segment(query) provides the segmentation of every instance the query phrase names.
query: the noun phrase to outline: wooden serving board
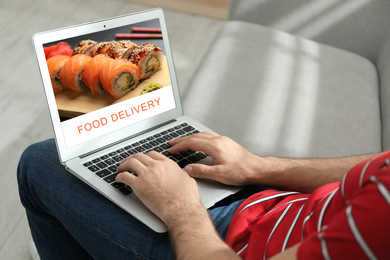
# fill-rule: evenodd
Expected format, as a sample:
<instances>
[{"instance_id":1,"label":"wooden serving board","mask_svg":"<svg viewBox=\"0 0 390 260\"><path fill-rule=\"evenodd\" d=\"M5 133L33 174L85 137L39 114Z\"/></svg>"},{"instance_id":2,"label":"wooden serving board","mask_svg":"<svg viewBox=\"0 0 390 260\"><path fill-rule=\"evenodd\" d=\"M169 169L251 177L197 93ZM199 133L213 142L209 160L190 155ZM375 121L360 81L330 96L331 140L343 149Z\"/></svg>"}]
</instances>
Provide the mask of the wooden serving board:
<instances>
[{"instance_id":1,"label":"wooden serving board","mask_svg":"<svg viewBox=\"0 0 390 260\"><path fill-rule=\"evenodd\" d=\"M159 70L149 78L141 81L137 87L133 90L128 93L124 96L118 99L114 99L111 95L105 93L103 94L93 94L89 91L84 92L80 94L72 91L66 91L60 94L55 95L56 101L59 114L62 117L71 118L87 113L106 107L113 104L119 103L126 100L139 96L142 89L144 85L150 82L157 82L165 87L171 85L168 67L165 55L163 58L163 67Z\"/></svg>"}]
</instances>

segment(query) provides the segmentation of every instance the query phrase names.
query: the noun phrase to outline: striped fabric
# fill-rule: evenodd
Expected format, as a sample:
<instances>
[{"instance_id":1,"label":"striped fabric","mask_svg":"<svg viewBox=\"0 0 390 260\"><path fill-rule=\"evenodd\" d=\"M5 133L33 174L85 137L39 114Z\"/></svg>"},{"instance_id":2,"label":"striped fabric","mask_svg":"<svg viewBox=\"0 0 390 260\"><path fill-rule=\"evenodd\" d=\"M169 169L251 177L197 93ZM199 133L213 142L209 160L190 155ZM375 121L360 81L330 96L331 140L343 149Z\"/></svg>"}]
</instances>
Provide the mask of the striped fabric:
<instances>
[{"instance_id":1,"label":"striped fabric","mask_svg":"<svg viewBox=\"0 0 390 260\"><path fill-rule=\"evenodd\" d=\"M318 189L311 194L302 194L295 192L285 192L269 190L256 194L247 199L238 209L234 215L225 240L235 251L238 255L245 259L266 259L296 244L301 242L298 252L298 259L390 259L390 187L390 150L359 164L350 170L343 178L341 182L326 185Z\"/></svg>"}]
</instances>

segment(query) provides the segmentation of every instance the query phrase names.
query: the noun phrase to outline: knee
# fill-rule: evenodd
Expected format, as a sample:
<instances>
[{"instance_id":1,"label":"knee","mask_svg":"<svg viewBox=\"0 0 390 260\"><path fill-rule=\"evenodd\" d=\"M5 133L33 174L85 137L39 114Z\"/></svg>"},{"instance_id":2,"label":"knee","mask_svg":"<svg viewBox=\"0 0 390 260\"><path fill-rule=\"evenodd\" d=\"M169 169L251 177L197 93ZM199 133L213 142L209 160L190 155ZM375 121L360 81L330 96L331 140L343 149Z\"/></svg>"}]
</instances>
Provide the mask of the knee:
<instances>
[{"instance_id":1,"label":"knee","mask_svg":"<svg viewBox=\"0 0 390 260\"><path fill-rule=\"evenodd\" d=\"M25 150L22 154L20 158L17 170L17 175L19 184L28 178L34 178L37 172L38 173L43 171L38 170L51 162L56 161L58 162L58 156L54 140L50 139L45 141L37 143L31 145L27 148Z\"/></svg>"}]
</instances>

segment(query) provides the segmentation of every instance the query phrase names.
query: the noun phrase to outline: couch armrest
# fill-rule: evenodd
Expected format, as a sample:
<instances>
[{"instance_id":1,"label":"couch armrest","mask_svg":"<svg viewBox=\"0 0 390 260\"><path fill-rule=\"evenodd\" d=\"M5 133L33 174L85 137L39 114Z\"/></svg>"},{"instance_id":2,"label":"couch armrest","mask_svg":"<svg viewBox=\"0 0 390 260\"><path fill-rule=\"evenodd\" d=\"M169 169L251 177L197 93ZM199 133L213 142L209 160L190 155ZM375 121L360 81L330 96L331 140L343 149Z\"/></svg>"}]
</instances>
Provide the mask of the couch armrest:
<instances>
[{"instance_id":1,"label":"couch armrest","mask_svg":"<svg viewBox=\"0 0 390 260\"><path fill-rule=\"evenodd\" d=\"M390 96L390 32L389 37L380 52L378 60L378 67L380 86L381 113L382 121L382 130L383 150L390 150L390 102L389 104Z\"/></svg>"}]
</instances>

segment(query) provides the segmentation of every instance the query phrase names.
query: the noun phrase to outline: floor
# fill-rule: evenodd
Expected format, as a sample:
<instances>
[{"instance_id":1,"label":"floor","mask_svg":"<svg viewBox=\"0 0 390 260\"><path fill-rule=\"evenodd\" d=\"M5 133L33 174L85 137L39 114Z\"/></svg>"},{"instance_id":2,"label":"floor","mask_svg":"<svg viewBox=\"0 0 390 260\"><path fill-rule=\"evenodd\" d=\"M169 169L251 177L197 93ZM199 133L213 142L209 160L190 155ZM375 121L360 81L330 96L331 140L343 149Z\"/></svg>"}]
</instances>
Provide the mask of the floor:
<instances>
[{"instance_id":1,"label":"floor","mask_svg":"<svg viewBox=\"0 0 390 260\"><path fill-rule=\"evenodd\" d=\"M148 6L126 0L86 0L52 1L38 0L32 1L26 0L0 1L0 23L2 27L0 34L1 43L0 54L0 89L0 151L1 172L0 177L0 259L10 259L15 260L30 259L28 245L31 239L25 214L19 200L16 179L16 170L19 157L27 146L38 141L53 137L53 133L49 118L39 75L31 42L32 35L37 32L123 14L148 9ZM166 14L179 85L183 92L194 71L215 35L223 24L224 20L182 12L167 10ZM206 5L208 1L198 1Z\"/></svg>"}]
</instances>

